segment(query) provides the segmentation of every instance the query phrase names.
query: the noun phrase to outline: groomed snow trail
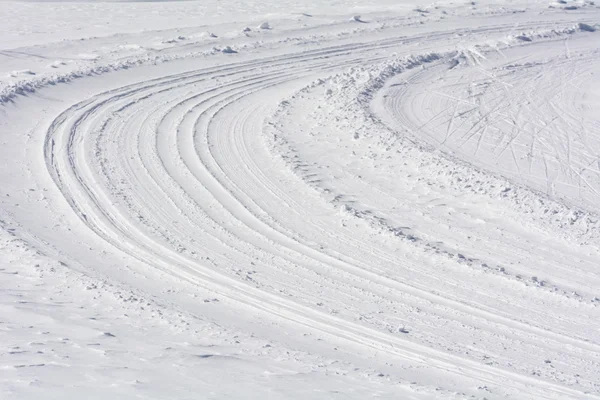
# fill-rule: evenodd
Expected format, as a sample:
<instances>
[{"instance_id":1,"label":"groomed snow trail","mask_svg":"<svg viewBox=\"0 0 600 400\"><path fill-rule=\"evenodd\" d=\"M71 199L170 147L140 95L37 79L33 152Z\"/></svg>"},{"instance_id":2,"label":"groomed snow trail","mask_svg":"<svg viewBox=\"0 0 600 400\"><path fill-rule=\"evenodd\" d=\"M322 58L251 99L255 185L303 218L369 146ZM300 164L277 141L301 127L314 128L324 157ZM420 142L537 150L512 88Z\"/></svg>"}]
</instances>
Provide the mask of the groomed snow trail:
<instances>
[{"instance_id":1,"label":"groomed snow trail","mask_svg":"<svg viewBox=\"0 0 600 400\"><path fill-rule=\"evenodd\" d=\"M95 5L115 15L116 29L103 36L92 23L83 44L72 38L74 31L56 28L55 41L25 34L18 49L2 43L3 69L12 70L3 81L0 109L0 252L2 331L0 394L24 398L69 396L171 398L464 398L567 399L600 398L600 145L599 8L590 2L577 3L576 9L530 3L417 6L382 4L343 16L333 8L308 13L293 4L279 6L267 19L223 15L201 28L165 26L141 31L119 25L118 11L133 5ZM161 5L182 13L211 13L192 2ZM35 68L62 52L72 61L51 65L52 74ZM62 5L75 16L91 12L83 2L79 11Z\"/></svg>"}]
</instances>

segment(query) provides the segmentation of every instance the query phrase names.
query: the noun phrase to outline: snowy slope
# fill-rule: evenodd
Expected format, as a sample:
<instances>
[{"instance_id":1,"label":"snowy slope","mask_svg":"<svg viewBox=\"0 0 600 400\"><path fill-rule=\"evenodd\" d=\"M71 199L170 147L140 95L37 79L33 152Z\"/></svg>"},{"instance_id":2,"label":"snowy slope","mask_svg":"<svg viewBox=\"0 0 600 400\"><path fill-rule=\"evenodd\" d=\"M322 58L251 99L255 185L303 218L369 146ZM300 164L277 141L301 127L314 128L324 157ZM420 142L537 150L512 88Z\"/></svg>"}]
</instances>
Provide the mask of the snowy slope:
<instances>
[{"instance_id":1,"label":"snowy slope","mask_svg":"<svg viewBox=\"0 0 600 400\"><path fill-rule=\"evenodd\" d=\"M327 4L287 1L243 2L230 0L195 2L0 2L0 163L0 398L206 398L565 399L600 398L600 76L600 7L591 2L443 2L424 4L383 0L371 4L341 0Z\"/></svg>"}]
</instances>

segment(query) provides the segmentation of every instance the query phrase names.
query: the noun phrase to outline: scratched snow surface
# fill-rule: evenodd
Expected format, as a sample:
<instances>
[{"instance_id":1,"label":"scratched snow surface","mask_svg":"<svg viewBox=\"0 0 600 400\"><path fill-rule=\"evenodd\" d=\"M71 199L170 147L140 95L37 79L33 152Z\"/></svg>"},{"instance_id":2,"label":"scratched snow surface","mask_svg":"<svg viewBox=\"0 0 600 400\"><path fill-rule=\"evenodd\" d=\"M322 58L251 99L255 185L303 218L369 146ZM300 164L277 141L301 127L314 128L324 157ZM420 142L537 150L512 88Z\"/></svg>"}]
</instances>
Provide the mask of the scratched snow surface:
<instances>
[{"instance_id":1,"label":"scratched snow surface","mask_svg":"<svg viewBox=\"0 0 600 400\"><path fill-rule=\"evenodd\" d=\"M391 0L322 2L209 0L178 2L0 2L0 371L0 398L299 399L599 399L600 395L600 7L589 1L540 2L531 0L421 3Z\"/></svg>"}]
</instances>

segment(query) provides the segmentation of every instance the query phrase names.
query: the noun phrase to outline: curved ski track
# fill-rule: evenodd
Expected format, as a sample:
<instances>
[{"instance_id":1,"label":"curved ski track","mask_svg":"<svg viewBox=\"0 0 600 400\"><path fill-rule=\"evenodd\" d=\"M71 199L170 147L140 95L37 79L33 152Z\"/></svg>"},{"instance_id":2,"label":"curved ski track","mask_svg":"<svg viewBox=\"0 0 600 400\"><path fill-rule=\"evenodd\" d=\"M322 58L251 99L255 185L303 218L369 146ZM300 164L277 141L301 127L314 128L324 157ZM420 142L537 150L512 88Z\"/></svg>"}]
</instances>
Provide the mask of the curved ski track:
<instances>
[{"instance_id":1,"label":"curved ski track","mask_svg":"<svg viewBox=\"0 0 600 400\"><path fill-rule=\"evenodd\" d=\"M322 154L323 164L310 161L311 151L297 151L294 162L303 172L300 176L289 168L285 158L294 154L275 155L266 137L272 127L286 128L286 119L300 122L286 131L291 144L310 131L313 120L302 112L327 100L316 82L353 67L376 66L387 59L382 50L403 54L403 44L421 42L422 51L445 51L447 32L427 35L332 47L243 62L230 58L231 63L129 85L81 100L55 117L45 133L44 152L46 167L65 199L87 228L115 248L143 264L224 297L229 304L272 319L314 330L360 354L376 354L386 360L437 374L442 389L447 379L454 386L479 384L521 398L582 398L599 394L600 344L595 304L520 283L500 273L485 274L455 258L423 251L419 245L380 230L362 218L345 215L334 202L326 201L318 189L327 187L384 213L387 202L402 199L403 205L416 211L396 223L428 218L428 207L400 193L399 186L358 178L344 186L343 173L334 150L345 143L334 139ZM593 296L600 279L588 258L569 269L548 257L548 268L556 286ZM457 112L446 102L411 105L410 112L395 113L405 105L406 94L388 93L388 119L406 122L405 115L415 116L414 128L434 119L443 107L447 115ZM477 231L491 252L510 254L517 235L504 245L496 238ZM447 66L447 53L418 72L432 82ZM445 242L453 233L436 226L421 235ZM474 37L485 32L511 32L512 26L494 26L468 32ZM283 100L290 109L286 117L271 119ZM465 132L460 139L477 144L477 136ZM342 105L329 116L344 118ZM517 253L524 257L529 250L520 247ZM454 216L443 222L452 226ZM559 360L549 367L545 360Z\"/></svg>"}]
</instances>

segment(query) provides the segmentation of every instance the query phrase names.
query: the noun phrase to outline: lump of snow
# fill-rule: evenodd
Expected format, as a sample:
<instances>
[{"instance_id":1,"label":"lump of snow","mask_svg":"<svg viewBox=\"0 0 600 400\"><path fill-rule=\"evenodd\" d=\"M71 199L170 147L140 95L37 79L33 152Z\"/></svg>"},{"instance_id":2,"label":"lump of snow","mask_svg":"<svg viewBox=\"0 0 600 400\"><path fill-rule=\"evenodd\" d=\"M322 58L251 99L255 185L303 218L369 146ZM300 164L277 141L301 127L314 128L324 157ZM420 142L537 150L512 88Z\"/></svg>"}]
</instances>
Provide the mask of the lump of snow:
<instances>
[{"instance_id":1,"label":"lump of snow","mask_svg":"<svg viewBox=\"0 0 600 400\"><path fill-rule=\"evenodd\" d=\"M578 29L582 31L589 32L595 32L596 29L593 27L587 24L583 23L578 23L577 26Z\"/></svg>"},{"instance_id":2,"label":"lump of snow","mask_svg":"<svg viewBox=\"0 0 600 400\"><path fill-rule=\"evenodd\" d=\"M50 68L59 68L61 66L66 65L66 63L61 61L55 61L47 66Z\"/></svg>"},{"instance_id":3,"label":"lump of snow","mask_svg":"<svg viewBox=\"0 0 600 400\"><path fill-rule=\"evenodd\" d=\"M525 35L519 35L521 36L518 36L515 38L521 41L530 42L533 40L531 38Z\"/></svg>"},{"instance_id":4,"label":"lump of snow","mask_svg":"<svg viewBox=\"0 0 600 400\"><path fill-rule=\"evenodd\" d=\"M349 20L356 22L364 23L366 22L362 20L360 15L355 15Z\"/></svg>"},{"instance_id":5,"label":"lump of snow","mask_svg":"<svg viewBox=\"0 0 600 400\"><path fill-rule=\"evenodd\" d=\"M237 53L238 52L234 50L229 46L227 46L221 50L222 53L229 54Z\"/></svg>"},{"instance_id":6,"label":"lump of snow","mask_svg":"<svg viewBox=\"0 0 600 400\"><path fill-rule=\"evenodd\" d=\"M250 32L251 30L251 28L247 27L242 31L245 32Z\"/></svg>"},{"instance_id":7,"label":"lump of snow","mask_svg":"<svg viewBox=\"0 0 600 400\"><path fill-rule=\"evenodd\" d=\"M26 70L19 70L13 71L7 75L10 77L17 77L23 75L35 75L35 72L34 72L29 69L24 69Z\"/></svg>"},{"instance_id":8,"label":"lump of snow","mask_svg":"<svg viewBox=\"0 0 600 400\"><path fill-rule=\"evenodd\" d=\"M268 22L265 22L261 23L258 27L258 29L261 29L266 30L271 29L271 28Z\"/></svg>"}]
</instances>

